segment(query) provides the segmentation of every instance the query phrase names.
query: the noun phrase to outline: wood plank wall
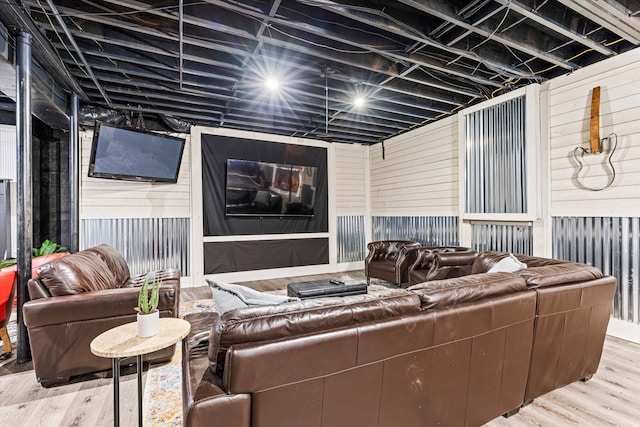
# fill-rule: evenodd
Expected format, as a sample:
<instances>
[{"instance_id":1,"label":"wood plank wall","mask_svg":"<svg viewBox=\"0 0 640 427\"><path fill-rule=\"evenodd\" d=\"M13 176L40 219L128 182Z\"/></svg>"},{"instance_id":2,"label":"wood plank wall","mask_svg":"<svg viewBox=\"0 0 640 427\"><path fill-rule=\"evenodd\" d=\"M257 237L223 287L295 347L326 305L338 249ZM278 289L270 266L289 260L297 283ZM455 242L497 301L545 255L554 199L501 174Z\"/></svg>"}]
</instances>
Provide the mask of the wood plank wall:
<instances>
[{"instance_id":1,"label":"wood plank wall","mask_svg":"<svg viewBox=\"0 0 640 427\"><path fill-rule=\"evenodd\" d=\"M373 145L370 151L371 173L371 215L376 216L395 215L432 216L458 215L458 132L457 115L436 122L387 140L384 144L384 160L382 144Z\"/></svg>"},{"instance_id":2,"label":"wood plank wall","mask_svg":"<svg viewBox=\"0 0 640 427\"><path fill-rule=\"evenodd\" d=\"M80 218L129 218L152 217L156 218L169 217L191 217L191 211L191 145L189 135L177 135L188 138L184 151L177 184L133 182L88 177L88 168L93 134L92 130L80 132L81 152Z\"/></svg>"},{"instance_id":3,"label":"wood plank wall","mask_svg":"<svg viewBox=\"0 0 640 427\"><path fill-rule=\"evenodd\" d=\"M551 188L551 216L639 216L640 205L640 126L640 48L609 59L549 82L549 116ZM577 166L571 154L576 146L589 148L589 121L592 90L597 86L601 86L600 137L604 138L611 133L617 133L617 149L611 158L616 172L616 178L611 187L601 191L590 191L579 188L575 180ZM584 157L590 167L582 181L593 187L603 186L607 181L606 153Z\"/></svg>"},{"instance_id":4,"label":"wood plank wall","mask_svg":"<svg viewBox=\"0 0 640 427\"><path fill-rule=\"evenodd\" d=\"M335 191L334 198L337 216L356 215L362 215L366 214L367 174L368 147L359 145L334 144L335 156Z\"/></svg>"}]
</instances>

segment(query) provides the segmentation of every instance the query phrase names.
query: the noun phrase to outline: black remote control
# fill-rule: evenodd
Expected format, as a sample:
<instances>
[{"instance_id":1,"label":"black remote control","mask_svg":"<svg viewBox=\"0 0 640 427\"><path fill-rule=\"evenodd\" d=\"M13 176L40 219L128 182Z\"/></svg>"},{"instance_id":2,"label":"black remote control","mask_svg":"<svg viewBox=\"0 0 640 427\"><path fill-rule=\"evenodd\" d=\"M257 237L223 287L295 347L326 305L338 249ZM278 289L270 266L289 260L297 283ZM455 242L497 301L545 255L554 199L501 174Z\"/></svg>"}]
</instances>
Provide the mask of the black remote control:
<instances>
[{"instance_id":1,"label":"black remote control","mask_svg":"<svg viewBox=\"0 0 640 427\"><path fill-rule=\"evenodd\" d=\"M344 285L344 281L337 279L332 279L329 281L331 284L338 285Z\"/></svg>"}]
</instances>

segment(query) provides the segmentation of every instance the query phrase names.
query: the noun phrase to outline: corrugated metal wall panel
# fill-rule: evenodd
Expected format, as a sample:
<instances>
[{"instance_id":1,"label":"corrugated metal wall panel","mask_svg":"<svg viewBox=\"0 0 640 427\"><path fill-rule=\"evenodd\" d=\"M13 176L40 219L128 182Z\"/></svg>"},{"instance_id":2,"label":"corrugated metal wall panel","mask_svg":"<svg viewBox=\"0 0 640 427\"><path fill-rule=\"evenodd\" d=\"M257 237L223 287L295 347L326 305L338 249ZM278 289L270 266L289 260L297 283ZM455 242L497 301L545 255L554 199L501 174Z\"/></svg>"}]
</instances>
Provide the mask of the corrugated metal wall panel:
<instances>
[{"instance_id":1,"label":"corrugated metal wall panel","mask_svg":"<svg viewBox=\"0 0 640 427\"><path fill-rule=\"evenodd\" d=\"M601 269L604 274L615 276L619 282L614 299L613 310L613 317L638 324L640 323L640 218L636 217L553 217L553 257L581 262L593 265Z\"/></svg>"},{"instance_id":2,"label":"corrugated metal wall panel","mask_svg":"<svg viewBox=\"0 0 640 427\"><path fill-rule=\"evenodd\" d=\"M105 243L110 245L120 252L127 261L131 274L134 275L165 268L178 268L183 276L189 276L190 254L190 218L109 218L107 219L88 219L82 220L82 234L83 238L80 247L86 248Z\"/></svg>"},{"instance_id":3,"label":"corrugated metal wall panel","mask_svg":"<svg viewBox=\"0 0 640 427\"><path fill-rule=\"evenodd\" d=\"M366 247L365 218L362 214L358 216L341 216L337 218L337 259L338 263L363 261L366 256Z\"/></svg>"},{"instance_id":4,"label":"corrugated metal wall panel","mask_svg":"<svg viewBox=\"0 0 640 427\"><path fill-rule=\"evenodd\" d=\"M531 255L533 250L533 230L532 226L523 224L499 224L475 223L471 225L472 229L472 247L478 251L500 251Z\"/></svg>"},{"instance_id":5,"label":"corrugated metal wall panel","mask_svg":"<svg viewBox=\"0 0 640 427\"><path fill-rule=\"evenodd\" d=\"M16 170L17 166L16 155L16 130L15 126L4 125L0 125L0 178L4 179L15 180L17 179L17 175Z\"/></svg>"},{"instance_id":6,"label":"corrugated metal wall panel","mask_svg":"<svg viewBox=\"0 0 640 427\"><path fill-rule=\"evenodd\" d=\"M466 115L465 138L466 153L465 208L466 213L527 213L527 182L525 124L525 97L521 96Z\"/></svg>"},{"instance_id":7,"label":"corrugated metal wall panel","mask_svg":"<svg viewBox=\"0 0 640 427\"><path fill-rule=\"evenodd\" d=\"M374 241L383 240L412 240L417 241L426 246L455 246L459 245L459 218L451 216L374 216L372 219L372 233Z\"/></svg>"}]
</instances>

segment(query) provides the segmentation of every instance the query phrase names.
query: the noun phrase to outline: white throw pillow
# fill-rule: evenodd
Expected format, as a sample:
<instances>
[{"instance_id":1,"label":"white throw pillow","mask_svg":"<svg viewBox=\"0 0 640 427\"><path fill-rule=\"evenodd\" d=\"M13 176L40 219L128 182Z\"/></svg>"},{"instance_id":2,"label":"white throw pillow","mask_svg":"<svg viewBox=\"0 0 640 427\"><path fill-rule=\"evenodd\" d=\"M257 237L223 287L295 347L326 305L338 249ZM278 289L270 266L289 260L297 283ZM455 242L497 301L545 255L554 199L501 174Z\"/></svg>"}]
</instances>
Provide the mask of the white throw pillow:
<instances>
[{"instance_id":1,"label":"white throw pillow","mask_svg":"<svg viewBox=\"0 0 640 427\"><path fill-rule=\"evenodd\" d=\"M210 279L206 279L212 291L214 301L218 312L221 314L237 308L261 305L271 305L294 301L298 301L300 299L279 295L275 295L257 291L251 288L241 285L216 282Z\"/></svg>"},{"instance_id":2,"label":"white throw pillow","mask_svg":"<svg viewBox=\"0 0 640 427\"><path fill-rule=\"evenodd\" d=\"M512 253L509 253L509 256L501 260L488 270L489 273L496 272L513 272L521 270L527 268L527 265L518 260Z\"/></svg>"}]
</instances>

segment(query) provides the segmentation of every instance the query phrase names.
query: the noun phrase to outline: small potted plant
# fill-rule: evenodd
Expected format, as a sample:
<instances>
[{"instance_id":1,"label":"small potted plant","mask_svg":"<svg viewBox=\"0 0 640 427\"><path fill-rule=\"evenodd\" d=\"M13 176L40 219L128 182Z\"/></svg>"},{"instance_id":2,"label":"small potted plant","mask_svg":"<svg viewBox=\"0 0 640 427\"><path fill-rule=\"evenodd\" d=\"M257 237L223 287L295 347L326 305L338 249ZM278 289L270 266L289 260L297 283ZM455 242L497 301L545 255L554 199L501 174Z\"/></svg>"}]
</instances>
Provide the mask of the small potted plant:
<instances>
[{"instance_id":1,"label":"small potted plant","mask_svg":"<svg viewBox=\"0 0 640 427\"><path fill-rule=\"evenodd\" d=\"M158 308L160 287L162 282L160 278L156 275L153 279L151 286L151 290L149 293L149 277L145 278L139 293L138 303L138 307L135 308L137 312L137 328L139 337L150 337L156 335L159 331L159 312Z\"/></svg>"}]
</instances>

